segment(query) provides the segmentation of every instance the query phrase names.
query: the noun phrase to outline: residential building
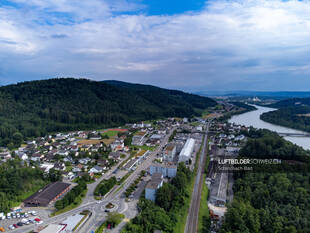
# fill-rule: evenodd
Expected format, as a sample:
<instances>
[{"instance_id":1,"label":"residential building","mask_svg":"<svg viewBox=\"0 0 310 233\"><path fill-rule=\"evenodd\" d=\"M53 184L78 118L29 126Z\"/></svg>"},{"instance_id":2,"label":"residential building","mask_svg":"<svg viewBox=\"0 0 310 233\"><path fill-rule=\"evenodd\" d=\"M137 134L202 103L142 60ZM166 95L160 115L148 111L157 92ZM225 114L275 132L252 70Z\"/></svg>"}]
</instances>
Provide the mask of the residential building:
<instances>
[{"instance_id":1,"label":"residential building","mask_svg":"<svg viewBox=\"0 0 310 233\"><path fill-rule=\"evenodd\" d=\"M160 173L154 173L152 176L151 180L147 185L145 189L145 198L152 201L155 201L156 197L156 193L159 188L162 187L163 183L163 175Z\"/></svg>"},{"instance_id":2,"label":"residential building","mask_svg":"<svg viewBox=\"0 0 310 233\"><path fill-rule=\"evenodd\" d=\"M176 153L176 145L171 143L169 144L168 144L164 151L164 160L171 162L174 160Z\"/></svg>"},{"instance_id":3,"label":"residential building","mask_svg":"<svg viewBox=\"0 0 310 233\"><path fill-rule=\"evenodd\" d=\"M150 174L152 175L156 173L160 173L164 176L162 177L167 177L172 178L176 176L177 170L177 165L173 163L153 163L150 167Z\"/></svg>"}]
</instances>

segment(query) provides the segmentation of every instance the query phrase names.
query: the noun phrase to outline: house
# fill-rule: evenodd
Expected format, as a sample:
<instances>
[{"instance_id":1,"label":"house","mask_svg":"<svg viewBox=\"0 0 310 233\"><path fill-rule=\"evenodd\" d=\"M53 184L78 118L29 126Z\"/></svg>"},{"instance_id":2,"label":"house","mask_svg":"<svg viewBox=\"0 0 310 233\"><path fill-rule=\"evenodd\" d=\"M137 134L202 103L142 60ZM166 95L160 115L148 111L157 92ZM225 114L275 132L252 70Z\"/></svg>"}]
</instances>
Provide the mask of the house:
<instances>
[{"instance_id":1,"label":"house","mask_svg":"<svg viewBox=\"0 0 310 233\"><path fill-rule=\"evenodd\" d=\"M110 152L109 154L109 158L115 159L116 160L120 160L120 154L121 156L120 152Z\"/></svg>"},{"instance_id":2,"label":"house","mask_svg":"<svg viewBox=\"0 0 310 233\"><path fill-rule=\"evenodd\" d=\"M56 162L54 165L54 169L60 171L64 171L66 168L65 164L61 162Z\"/></svg>"},{"instance_id":3,"label":"house","mask_svg":"<svg viewBox=\"0 0 310 233\"><path fill-rule=\"evenodd\" d=\"M97 165L95 166L88 171L88 173L103 173L103 167L101 167Z\"/></svg>"},{"instance_id":4,"label":"house","mask_svg":"<svg viewBox=\"0 0 310 233\"><path fill-rule=\"evenodd\" d=\"M152 201L155 201L156 197L156 193L159 188L162 187L163 183L163 175L160 173L154 173L152 176L151 181L149 181L145 189L145 198Z\"/></svg>"},{"instance_id":5,"label":"house","mask_svg":"<svg viewBox=\"0 0 310 233\"><path fill-rule=\"evenodd\" d=\"M32 154L32 155L30 159L33 161L39 161L44 158L44 155L39 153L36 153Z\"/></svg>"},{"instance_id":6,"label":"house","mask_svg":"<svg viewBox=\"0 0 310 233\"><path fill-rule=\"evenodd\" d=\"M55 166L53 164L49 163L44 163L40 165L40 167L44 172L49 173L49 170L53 168Z\"/></svg>"},{"instance_id":7,"label":"house","mask_svg":"<svg viewBox=\"0 0 310 233\"><path fill-rule=\"evenodd\" d=\"M97 161L97 165L101 167L106 168L106 166L110 165L109 164L108 160L104 159L100 159Z\"/></svg>"},{"instance_id":8,"label":"house","mask_svg":"<svg viewBox=\"0 0 310 233\"><path fill-rule=\"evenodd\" d=\"M84 165L91 161L91 159L89 158L81 158L83 159L79 159L79 163L84 164Z\"/></svg>"}]
</instances>

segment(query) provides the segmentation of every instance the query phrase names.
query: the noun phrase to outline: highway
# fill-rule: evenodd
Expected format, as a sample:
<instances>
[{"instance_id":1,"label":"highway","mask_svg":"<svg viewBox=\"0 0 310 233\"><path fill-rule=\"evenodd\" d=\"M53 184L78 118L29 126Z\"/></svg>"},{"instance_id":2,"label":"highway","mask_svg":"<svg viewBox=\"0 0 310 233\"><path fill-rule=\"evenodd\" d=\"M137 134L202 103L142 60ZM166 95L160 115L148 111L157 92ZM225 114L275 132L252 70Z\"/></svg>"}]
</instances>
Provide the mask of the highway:
<instances>
[{"instance_id":1,"label":"highway","mask_svg":"<svg viewBox=\"0 0 310 233\"><path fill-rule=\"evenodd\" d=\"M197 231L199 210L200 206L200 200L203 182L204 182L203 177L204 170L207 156L206 156L208 148L207 146L208 138L209 123L208 122L206 132L200 156L199 161L196 161L199 163L193 191L192 193L192 197L191 204L190 206L184 233L196 233Z\"/></svg>"},{"instance_id":2,"label":"highway","mask_svg":"<svg viewBox=\"0 0 310 233\"><path fill-rule=\"evenodd\" d=\"M44 221L43 225L48 225L54 223L60 223L73 214L77 214L86 209L90 210L92 212L92 216L90 218L86 223L78 232L81 233L90 233L95 230L104 221L107 214L104 212L106 204L111 203L115 204L115 208L110 211L116 211L125 214L126 218L132 219L138 213L136 209L136 205L137 201L134 201L127 203L122 195L124 192L139 175L142 170L146 170L152 163L152 161L156 158L157 154L161 151L168 142L170 136L175 129L174 127L165 137L155 151L151 151L147 157L141 163L124 182L124 183L119 186L117 186L101 201L95 201L93 197L93 193L97 185L104 179L112 176L112 173L117 166L117 165L111 169L99 179L92 184L88 184L88 191L84 199L82 204L78 207L72 210L62 214L49 218ZM23 233L28 232L35 229L35 225L28 225L9 231L15 233Z\"/></svg>"}]
</instances>

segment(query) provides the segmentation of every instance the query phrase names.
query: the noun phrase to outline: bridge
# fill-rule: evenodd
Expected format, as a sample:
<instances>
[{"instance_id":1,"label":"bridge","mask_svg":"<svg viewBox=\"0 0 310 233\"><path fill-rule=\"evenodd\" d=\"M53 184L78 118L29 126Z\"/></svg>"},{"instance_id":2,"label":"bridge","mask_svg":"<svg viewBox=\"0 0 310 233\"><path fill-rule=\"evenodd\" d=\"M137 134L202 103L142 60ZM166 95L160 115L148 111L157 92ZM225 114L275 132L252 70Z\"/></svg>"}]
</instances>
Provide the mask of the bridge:
<instances>
[{"instance_id":1,"label":"bridge","mask_svg":"<svg viewBox=\"0 0 310 233\"><path fill-rule=\"evenodd\" d=\"M279 132L278 134L281 136L286 136L301 137L310 137L310 133L283 133Z\"/></svg>"}]
</instances>

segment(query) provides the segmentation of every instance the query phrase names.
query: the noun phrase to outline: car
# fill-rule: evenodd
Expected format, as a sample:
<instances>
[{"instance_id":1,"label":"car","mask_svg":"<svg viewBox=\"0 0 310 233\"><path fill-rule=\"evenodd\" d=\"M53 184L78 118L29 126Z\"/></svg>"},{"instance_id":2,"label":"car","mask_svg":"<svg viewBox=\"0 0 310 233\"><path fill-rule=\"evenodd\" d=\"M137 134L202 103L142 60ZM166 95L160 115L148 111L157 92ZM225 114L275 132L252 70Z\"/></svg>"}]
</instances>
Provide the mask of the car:
<instances>
[{"instance_id":1,"label":"car","mask_svg":"<svg viewBox=\"0 0 310 233\"><path fill-rule=\"evenodd\" d=\"M8 228L12 230L16 228L12 225L11 224Z\"/></svg>"},{"instance_id":2,"label":"car","mask_svg":"<svg viewBox=\"0 0 310 233\"><path fill-rule=\"evenodd\" d=\"M29 216L26 212L24 215L27 219Z\"/></svg>"},{"instance_id":3,"label":"car","mask_svg":"<svg viewBox=\"0 0 310 233\"><path fill-rule=\"evenodd\" d=\"M18 225L17 224L13 224L14 228L18 228Z\"/></svg>"},{"instance_id":4,"label":"car","mask_svg":"<svg viewBox=\"0 0 310 233\"><path fill-rule=\"evenodd\" d=\"M5 229L2 227L0 227L0 232L5 232Z\"/></svg>"},{"instance_id":5,"label":"car","mask_svg":"<svg viewBox=\"0 0 310 233\"><path fill-rule=\"evenodd\" d=\"M29 225L31 223L28 221L23 224Z\"/></svg>"},{"instance_id":6,"label":"car","mask_svg":"<svg viewBox=\"0 0 310 233\"><path fill-rule=\"evenodd\" d=\"M32 215L35 216L37 215L36 211L32 211Z\"/></svg>"},{"instance_id":7,"label":"car","mask_svg":"<svg viewBox=\"0 0 310 233\"><path fill-rule=\"evenodd\" d=\"M34 220L32 219L28 219L28 220L31 224Z\"/></svg>"},{"instance_id":8,"label":"car","mask_svg":"<svg viewBox=\"0 0 310 233\"><path fill-rule=\"evenodd\" d=\"M111 211L107 209L103 212L109 213Z\"/></svg>"},{"instance_id":9,"label":"car","mask_svg":"<svg viewBox=\"0 0 310 233\"><path fill-rule=\"evenodd\" d=\"M38 218L33 219L37 222L40 222L42 220Z\"/></svg>"},{"instance_id":10,"label":"car","mask_svg":"<svg viewBox=\"0 0 310 233\"><path fill-rule=\"evenodd\" d=\"M18 226L22 226L25 225L21 222L18 222L17 224Z\"/></svg>"},{"instance_id":11,"label":"car","mask_svg":"<svg viewBox=\"0 0 310 233\"><path fill-rule=\"evenodd\" d=\"M16 216L18 218L20 218L20 214L18 212Z\"/></svg>"}]
</instances>

